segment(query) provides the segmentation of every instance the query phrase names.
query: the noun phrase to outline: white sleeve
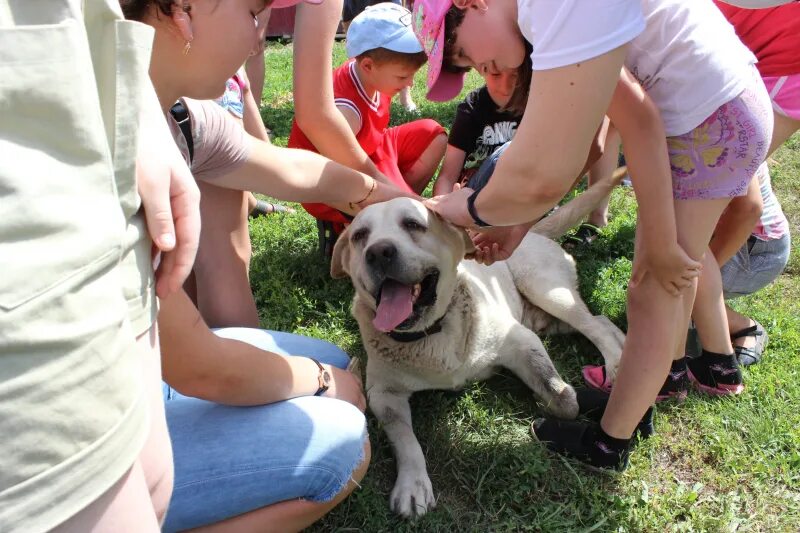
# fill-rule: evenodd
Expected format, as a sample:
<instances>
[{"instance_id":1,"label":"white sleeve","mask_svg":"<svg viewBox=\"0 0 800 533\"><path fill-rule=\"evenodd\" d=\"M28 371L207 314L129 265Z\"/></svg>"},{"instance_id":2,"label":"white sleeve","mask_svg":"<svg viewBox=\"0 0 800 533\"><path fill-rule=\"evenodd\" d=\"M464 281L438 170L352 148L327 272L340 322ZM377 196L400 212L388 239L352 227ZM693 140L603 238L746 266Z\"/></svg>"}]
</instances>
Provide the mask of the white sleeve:
<instances>
[{"instance_id":1,"label":"white sleeve","mask_svg":"<svg viewBox=\"0 0 800 533\"><path fill-rule=\"evenodd\" d=\"M534 70L548 70L584 61L601 55L629 42L645 29L645 25L640 0L518 0L518 22L520 30L533 47L532 64Z\"/></svg>"},{"instance_id":2,"label":"white sleeve","mask_svg":"<svg viewBox=\"0 0 800 533\"><path fill-rule=\"evenodd\" d=\"M352 100L345 98L335 98L334 103L337 108L347 109L355 113L359 121L359 125L358 130L353 134L357 135L360 131L363 126L363 118L361 113L358 107Z\"/></svg>"},{"instance_id":3,"label":"white sleeve","mask_svg":"<svg viewBox=\"0 0 800 533\"><path fill-rule=\"evenodd\" d=\"M768 8L795 2L798 0L721 0L722 2L739 7L750 9Z\"/></svg>"}]
</instances>

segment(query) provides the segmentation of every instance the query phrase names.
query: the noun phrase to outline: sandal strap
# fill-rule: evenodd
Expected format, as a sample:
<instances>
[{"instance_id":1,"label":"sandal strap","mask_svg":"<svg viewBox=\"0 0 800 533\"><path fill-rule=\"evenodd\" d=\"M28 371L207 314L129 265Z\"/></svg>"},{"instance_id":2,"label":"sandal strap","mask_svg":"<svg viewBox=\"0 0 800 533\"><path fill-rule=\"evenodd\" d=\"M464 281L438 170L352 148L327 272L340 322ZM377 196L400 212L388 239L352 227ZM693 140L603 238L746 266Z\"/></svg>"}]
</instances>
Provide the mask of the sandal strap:
<instances>
[{"instance_id":1,"label":"sandal strap","mask_svg":"<svg viewBox=\"0 0 800 533\"><path fill-rule=\"evenodd\" d=\"M751 364L757 363L761 360L760 354L756 351L755 347L749 347L735 346L734 351L741 365L747 366Z\"/></svg>"},{"instance_id":2,"label":"sandal strap","mask_svg":"<svg viewBox=\"0 0 800 533\"><path fill-rule=\"evenodd\" d=\"M760 336L764 334L763 330L759 329L759 325L755 324L731 334L730 339L734 340L739 338L751 336L756 337Z\"/></svg>"}]
</instances>

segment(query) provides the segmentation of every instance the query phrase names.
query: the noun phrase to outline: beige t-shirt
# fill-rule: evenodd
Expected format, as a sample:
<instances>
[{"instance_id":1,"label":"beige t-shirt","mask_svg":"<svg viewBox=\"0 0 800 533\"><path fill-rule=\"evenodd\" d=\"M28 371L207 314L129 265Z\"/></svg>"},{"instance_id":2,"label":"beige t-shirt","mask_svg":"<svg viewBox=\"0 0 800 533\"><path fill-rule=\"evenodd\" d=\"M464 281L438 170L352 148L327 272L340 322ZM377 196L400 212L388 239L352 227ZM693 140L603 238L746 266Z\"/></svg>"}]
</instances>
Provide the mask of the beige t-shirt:
<instances>
[{"instance_id":1,"label":"beige t-shirt","mask_svg":"<svg viewBox=\"0 0 800 533\"><path fill-rule=\"evenodd\" d=\"M155 308L152 292L152 269L148 266L149 244L138 208L134 170L139 116L142 105L157 106L148 77L152 27L123 20L117 0L47 0L6 0L0 3L0 186L0 394L0 528L4 533L45 531L61 523L101 495L129 469L142 448L149 427L141 380L141 355L134 339L152 324Z\"/></svg>"},{"instance_id":2,"label":"beige t-shirt","mask_svg":"<svg viewBox=\"0 0 800 533\"><path fill-rule=\"evenodd\" d=\"M188 98L180 98L189 113L193 140L193 156L190 160L188 147L184 136L172 114L168 115L168 122L176 143L190 168L195 179L212 182L216 178L231 172L247 161L251 147L248 136L241 124L233 119L228 112L215 102L210 100L196 100Z\"/></svg>"}]
</instances>

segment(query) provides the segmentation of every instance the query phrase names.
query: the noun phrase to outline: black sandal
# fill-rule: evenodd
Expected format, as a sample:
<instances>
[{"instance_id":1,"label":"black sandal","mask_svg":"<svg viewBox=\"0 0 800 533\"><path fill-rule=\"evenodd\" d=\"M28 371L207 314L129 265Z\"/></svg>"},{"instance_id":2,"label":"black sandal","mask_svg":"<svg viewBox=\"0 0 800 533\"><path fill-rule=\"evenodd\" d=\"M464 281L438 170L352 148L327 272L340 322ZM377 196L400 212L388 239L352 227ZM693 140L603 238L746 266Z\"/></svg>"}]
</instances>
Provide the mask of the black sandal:
<instances>
[{"instance_id":1,"label":"black sandal","mask_svg":"<svg viewBox=\"0 0 800 533\"><path fill-rule=\"evenodd\" d=\"M740 365L747 366L755 364L761 361L763 353L768 341L768 336L762 325L751 318L755 324L730 335L733 342L737 339L747 337L754 337L757 343L752 347L734 346L734 351L739 361Z\"/></svg>"}]
</instances>

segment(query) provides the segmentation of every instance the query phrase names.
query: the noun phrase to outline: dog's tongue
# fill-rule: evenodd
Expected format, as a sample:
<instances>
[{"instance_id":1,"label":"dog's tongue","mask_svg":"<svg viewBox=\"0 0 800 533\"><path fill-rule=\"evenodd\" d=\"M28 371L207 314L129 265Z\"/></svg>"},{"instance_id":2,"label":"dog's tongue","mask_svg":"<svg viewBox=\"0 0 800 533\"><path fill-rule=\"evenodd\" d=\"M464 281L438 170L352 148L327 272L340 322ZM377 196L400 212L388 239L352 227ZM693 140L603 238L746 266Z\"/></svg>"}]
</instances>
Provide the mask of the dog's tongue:
<instances>
[{"instance_id":1,"label":"dog's tongue","mask_svg":"<svg viewBox=\"0 0 800 533\"><path fill-rule=\"evenodd\" d=\"M386 280L383 285L380 300L373 323L373 324L379 331L388 332L393 330L411 315L413 306L412 297L412 287L397 282L392 280Z\"/></svg>"}]
</instances>

